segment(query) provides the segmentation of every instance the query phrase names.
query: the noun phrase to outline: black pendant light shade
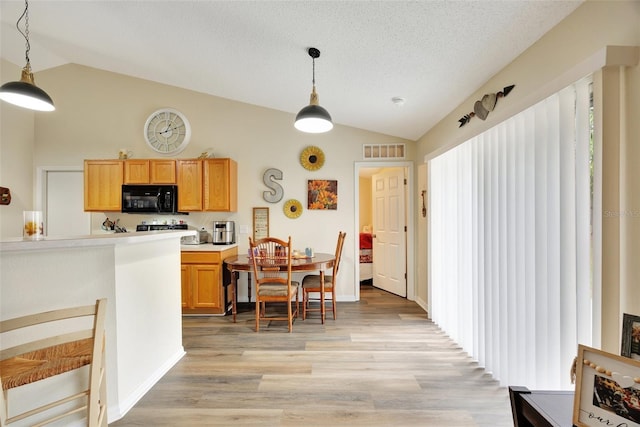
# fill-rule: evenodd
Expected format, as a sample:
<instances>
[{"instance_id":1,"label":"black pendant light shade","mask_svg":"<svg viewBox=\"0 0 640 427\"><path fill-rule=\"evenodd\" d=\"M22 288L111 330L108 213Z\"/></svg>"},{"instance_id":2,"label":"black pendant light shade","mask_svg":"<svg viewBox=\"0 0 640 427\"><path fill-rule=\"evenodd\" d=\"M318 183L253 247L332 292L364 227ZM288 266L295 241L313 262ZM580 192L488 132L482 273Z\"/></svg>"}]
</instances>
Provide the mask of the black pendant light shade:
<instances>
[{"instance_id":1,"label":"black pendant light shade","mask_svg":"<svg viewBox=\"0 0 640 427\"><path fill-rule=\"evenodd\" d=\"M54 111L55 107L51 98L47 93L35 85L33 74L31 70L29 55L30 48L29 37L29 25L28 2L25 0L25 7L24 11L18 20L16 26L25 39L26 43L26 50L25 54L26 60L26 64L22 70L21 80L6 83L0 87L0 100L2 100L21 107L39 111ZM25 17L25 31L21 31L19 23Z\"/></svg>"},{"instance_id":2,"label":"black pendant light shade","mask_svg":"<svg viewBox=\"0 0 640 427\"><path fill-rule=\"evenodd\" d=\"M320 56L320 51L315 48L309 48L308 52L313 60L313 86L310 98L310 105L305 107L297 114L294 126L299 130L308 133L321 133L326 132L332 129L333 125L331 117L327 110L320 106L318 102L318 97L315 88L315 59Z\"/></svg>"},{"instance_id":3,"label":"black pendant light shade","mask_svg":"<svg viewBox=\"0 0 640 427\"><path fill-rule=\"evenodd\" d=\"M327 110L320 106L311 104L305 107L297 114L294 126L299 130L309 133L322 133L331 130L333 126L331 117Z\"/></svg>"},{"instance_id":4,"label":"black pendant light shade","mask_svg":"<svg viewBox=\"0 0 640 427\"><path fill-rule=\"evenodd\" d=\"M21 107L39 111L54 111L55 107L51 98L48 94L33 83L33 74L25 67L22 71L22 80L16 81L6 83L0 87L0 99L10 103Z\"/></svg>"}]
</instances>

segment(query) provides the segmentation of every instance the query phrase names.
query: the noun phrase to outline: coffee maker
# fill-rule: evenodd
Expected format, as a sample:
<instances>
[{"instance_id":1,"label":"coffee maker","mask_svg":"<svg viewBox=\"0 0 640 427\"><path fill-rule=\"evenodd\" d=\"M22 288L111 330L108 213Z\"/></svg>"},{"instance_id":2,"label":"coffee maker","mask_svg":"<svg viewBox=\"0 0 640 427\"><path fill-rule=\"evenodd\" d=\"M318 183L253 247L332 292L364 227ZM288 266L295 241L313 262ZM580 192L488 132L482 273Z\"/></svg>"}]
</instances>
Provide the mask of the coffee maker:
<instances>
[{"instance_id":1,"label":"coffee maker","mask_svg":"<svg viewBox=\"0 0 640 427\"><path fill-rule=\"evenodd\" d=\"M226 245L235 243L235 223L232 221L213 221L213 227L212 238L213 244L220 245Z\"/></svg>"}]
</instances>

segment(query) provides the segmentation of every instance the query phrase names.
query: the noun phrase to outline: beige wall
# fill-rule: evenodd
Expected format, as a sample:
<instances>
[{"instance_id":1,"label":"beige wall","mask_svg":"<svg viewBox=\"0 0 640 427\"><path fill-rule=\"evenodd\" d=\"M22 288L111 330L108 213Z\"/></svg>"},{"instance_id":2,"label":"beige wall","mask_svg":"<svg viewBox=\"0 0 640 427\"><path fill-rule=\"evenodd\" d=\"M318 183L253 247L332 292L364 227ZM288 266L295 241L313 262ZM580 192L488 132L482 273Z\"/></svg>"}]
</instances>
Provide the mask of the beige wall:
<instances>
[{"instance_id":1,"label":"beige wall","mask_svg":"<svg viewBox=\"0 0 640 427\"><path fill-rule=\"evenodd\" d=\"M623 256L621 260L622 279L621 284L622 292L625 297L621 299L621 308L623 312L634 313L640 316L640 264L638 260L640 253L640 167L640 114L640 65L626 70L628 74L624 82L626 96L624 100L626 122L623 151L621 155L621 174L623 178L623 187L621 193L621 205L624 211L631 213L623 219L621 234L623 238L621 249ZM640 16L637 21L640 29ZM638 9L640 9L640 2L638 2Z\"/></svg>"},{"instance_id":2,"label":"beige wall","mask_svg":"<svg viewBox=\"0 0 640 427\"><path fill-rule=\"evenodd\" d=\"M372 225L372 202L371 179L370 177L359 177L359 231L362 231L362 227L366 225Z\"/></svg>"},{"instance_id":3,"label":"beige wall","mask_svg":"<svg viewBox=\"0 0 640 427\"><path fill-rule=\"evenodd\" d=\"M640 46L640 1L587 1L519 57L493 77L419 140L417 150L418 158L429 159L487 129L565 86L594 71L593 64L598 62L596 53L608 46ZM597 311L602 311L602 349L619 353L620 328L622 312L630 312L640 315L640 265L637 261L640 251L640 170L637 166L640 162L640 121L636 119L640 114L640 66L625 69L620 78L622 116L606 121L609 127L618 125L620 133L620 153L609 164L603 177L604 189L619 186L615 197L604 198L616 203L602 208L629 214L621 215L618 224L604 224L603 247L616 249L603 254L602 277L602 305L596 295ZM515 88L508 97L500 99L495 109L484 122L476 118L462 128L458 128L458 119L472 111L474 102L487 93L494 93L511 84L516 84ZM605 93L595 95L607 98L612 96ZM614 73L620 73L620 69L616 67ZM611 167L612 162L620 167Z\"/></svg>"},{"instance_id":4,"label":"beige wall","mask_svg":"<svg viewBox=\"0 0 640 427\"><path fill-rule=\"evenodd\" d=\"M296 248L313 247L318 252L333 252L339 229L347 232L338 286L338 295L348 299L356 297L353 254L357 243L355 208L358 198L354 193L354 161L362 161L362 144L406 143L408 157L413 159L415 142L338 125L330 133L317 135L301 133L293 127L294 115L87 67L71 64L44 71L36 75L36 82L53 98L57 109L51 113L36 113L33 126L33 113L20 109L13 111L16 118L2 119L3 139L2 151L3 171L1 177L5 178L4 165L11 165L27 183L15 196L26 198L30 207L34 192L32 178L34 169L40 167L82 167L84 159L116 158L121 147L131 150L135 158L159 157L146 146L143 136L143 124L152 112L163 107L176 108L186 115L192 126L192 141L178 158L194 158L211 147L216 157L231 157L238 162L239 186L238 213L208 213L192 214L185 218L191 225L210 228L213 220L234 220L237 226L252 225L252 207L267 205L270 209L270 231L272 235L292 236ZM306 211L306 187L308 179L338 179L338 211ZM263 172L270 167L283 171L284 199L272 205L263 200L263 192L269 190L263 183ZM317 171L308 171L299 164L300 153L307 145L316 145L325 152L325 166ZM301 217L294 220L286 218L282 210L283 203L290 198L298 199L305 208ZM122 224L130 228L141 221L141 216L116 214ZM248 246L248 234L238 234L239 252L244 252ZM31 132L36 137L21 136L21 146L5 143L15 134L25 135ZM93 215L93 223L99 225L107 215L113 219L113 213ZM15 219L22 221L23 206L15 204ZM3 70L2 81L17 79L18 72L6 74ZM26 131L16 125L27 120ZM9 231L2 237L11 237L17 234ZM25 159L24 144L30 147Z\"/></svg>"},{"instance_id":5,"label":"beige wall","mask_svg":"<svg viewBox=\"0 0 640 427\"><path fill-rule=\"evenodd\" d=\"M417 217L416 226L419 237L416 242L416 266L418 279L416 281L416 300L429 314L430 310L430 303L428 283L427 279L429 254L428 250L429 246L427 239L421 236L428 236L429 218L427 209L428 205L428 173L427 164L423 163L418 165L417 176L417 185L416 185L418 205L417 206Z\"/></svg>"},{"instance_id":6,"label":"beige wall","mask_svg":"<svg viewBox=\"0 0 640 427\"><path fill-rule=\"evenodd\" d=\"M21 236L22 224L22 211L35 209L33 197L34 173L33 163L34 147L34 122L36 113L12 105L4 102L0 102L0 186L10 188L12 198L10 205L0 205L0 239L15 236ZM0 64L0 74L2 78L2 82L19 80L21 69L15 65L2 60Z\"/></svg>"}]
</instances>

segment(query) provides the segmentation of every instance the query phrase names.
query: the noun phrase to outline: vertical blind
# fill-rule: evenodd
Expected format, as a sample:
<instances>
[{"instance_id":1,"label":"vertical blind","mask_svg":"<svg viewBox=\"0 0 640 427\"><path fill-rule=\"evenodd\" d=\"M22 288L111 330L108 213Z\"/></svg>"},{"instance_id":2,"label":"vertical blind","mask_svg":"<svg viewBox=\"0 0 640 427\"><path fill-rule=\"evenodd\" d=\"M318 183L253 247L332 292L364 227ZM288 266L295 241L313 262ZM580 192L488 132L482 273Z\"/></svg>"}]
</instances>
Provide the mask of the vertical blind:
<instances>
[{"instance_id":1,"label":"vertical blind","mask_svg":"<svg viewBox=\"0 0 640 427\"><path fill-rule=\"evenodd\" d=\"M520 385L541 389L571 389L569 370L577 351L578 335L583 344L590 344L590 246L589 81L581 81L557 93L502 123L430 161L430 260L431 318L503 385Z\"/></svg>"}]
</instances>

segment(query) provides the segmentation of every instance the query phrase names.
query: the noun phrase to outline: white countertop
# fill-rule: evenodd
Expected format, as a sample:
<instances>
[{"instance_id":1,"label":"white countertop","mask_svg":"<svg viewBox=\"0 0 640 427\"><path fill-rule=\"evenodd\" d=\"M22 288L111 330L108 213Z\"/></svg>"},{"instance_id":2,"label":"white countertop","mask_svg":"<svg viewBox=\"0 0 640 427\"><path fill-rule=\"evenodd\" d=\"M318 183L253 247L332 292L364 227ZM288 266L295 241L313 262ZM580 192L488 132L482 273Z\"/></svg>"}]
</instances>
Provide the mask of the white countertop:
<instances>
[{"instance_id":1,"label":"white countertop","mask_svg":"<svg viewBox=\"0 0 640 427\"><path fill-rule=\"evenodd\" d=\"M46 237L40 240L27 240L20 238L7 239L0 242L0 252L23 251L61 249L100 246L141 243L180 237L185 236L195 235L196 230L166 230L162 231L136 232L84 235L80 236L58 237Z\"/></svg>"},{"instance_id":2,"label":"white countertop","mask_svg":"<svg viewBox=\"0 0 640 427\"><path fill-rule=\"evenodd\" d=\"M191 245L181 245L181 251L200 252L204 251L207 252L221 252L231 248L234 248L238 246L237 244L219 245L215 245L211 243L203 243L205 244Z\"/></svg>"}]
</instances>

